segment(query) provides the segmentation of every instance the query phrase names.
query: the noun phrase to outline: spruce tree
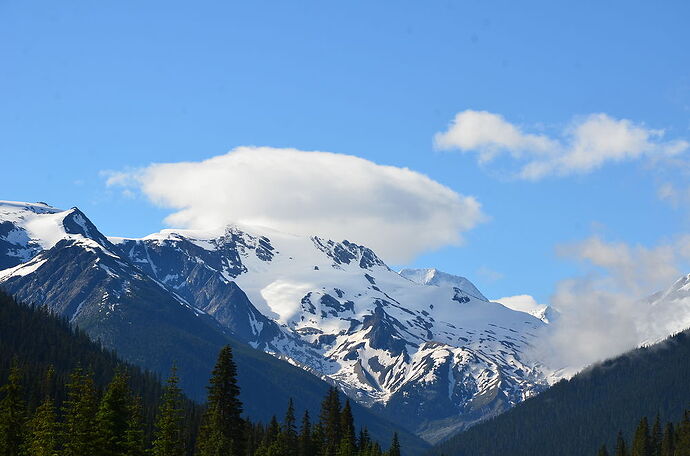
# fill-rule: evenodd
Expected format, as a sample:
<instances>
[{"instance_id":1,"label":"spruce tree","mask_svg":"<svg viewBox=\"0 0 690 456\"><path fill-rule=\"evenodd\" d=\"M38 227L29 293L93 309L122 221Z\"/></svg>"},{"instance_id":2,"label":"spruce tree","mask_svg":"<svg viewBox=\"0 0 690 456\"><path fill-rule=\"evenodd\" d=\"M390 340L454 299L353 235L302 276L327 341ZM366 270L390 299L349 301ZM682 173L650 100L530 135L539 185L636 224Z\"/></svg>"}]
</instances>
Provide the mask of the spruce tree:
<instances>
[{"instance_id":1,"label":"spruce tree","mask_svg":"<svg viewBox=\"0 0 690 456\"><path fill-rule=\"evenodd\" d=\"M64 429L65 433L64 456L91 456L98 453L97 442L98 436L95 424L98 406L96 390L92 375L86 373L81 369L76 369L71 376L68 386L68 394L64 412Z\"/></svg>"},{"instance_id":2,"label":"spruce tree","mask_svg":"<svg viewBox=\"0 0 690 456\"><path fill-rule=\"evenodd\" d=\"M298 441L296 427L296 423L293 400L290 397L283 424L281 435L282 441L282 446L285 450L285 454L289 456L297 456L298 450Z\"/></svg>"},{"instance_id":3,"label":"spruce tree","mask_svg":"<svg viewBox=\"0 0 690 456\"><path fill-rule=\"evenodd\" d=\"M126 452L126 446L127 433L129 429L132 409L132 401L131 392L128 385L128 379L125 373L121 371L116 373L103 395L97 415L97 424L99 440L99 451L102 456L120 456Z\"/></svg>"},{"instance_id":4,"label":"spruce tree","mask_svg":"<svg viewBox=\"0 0 690 456\"><path fill-rule=\"evenodd\" d=\"M358 442L358 447L360 452L364 452L368 447L370 445L371 439L367 428L363 427L360 431Z\"/></svg>"},{"instance_id":5,"label":"spruce tree","mask_svg":"<svg viewBox=\"0 0 690 456\"><path fill-rule=\"evenodd\" d=\"M609 456L609 454L606 445L602 445L598 452L598 456Z\"/></svg>"},{"instance_id":6,"label":"spruce tree","mask_svg":"<svg viewBox=\"0 0 690 456\"><path fill-rule=\"evenodd\" d=\"M298 456L314 456L312 437L311 423L309 413L306 409L302 419L299 436L299 447Z\"/></svg>"},{"instance_id":7,"label":"spruce tree","mask_svg":"<svg viewBox=\"0 0 690 456\"><path fill-rule=\"evenodd\" d=\"M237 382L237 371L230 346L226 346L220 351L216 365L212 373L208 390L207 411L204 416L197 445L197 456L244 456L244 425L241 417L242 405L239 396L240 391Z\"/></svg>"},{"instance_id":8,"label":"spruce tree","mask_svg":"<svg viewBox=\"0 0 690 456\"><path fill-rule=\"evenodd\" d=\"M393 436L392 442L388 454L390 456L401 456L401 450L398 435L396 431Z\"/></svg>"},{"instance_id":9,"label":"spruce tree","mask_svg":"<svg viewBox=\"0 0 690 456\"><path fill-rule=\"evenodd\" d=\"M675 448L675 430L673 424L669 422L664 429L664 433L662 439L660 456L674 456Z\"/></svg>"},{"instance_id":10,"label":"spruce tree","mask_svg":"<svg viewBox=\"0 0 690 456\"><path fill-rule=\"evenodd\" d=\"M650 455L655 456L660 456L661 454L662 433L662 429L660 417L659 413L657 413L652 430L650 436Z\"/></svg>"},{"instance_id":11,"label":"spruce tree","mask_svg":"<svg viewBox=\"0 0 690 456\"><path fill-rule=\"evenodd\" d=\"M341 408L338 390L331 386L322 404L320 418L320 423L323 433L323 441L322 456L335 456L338 451L341 437Z\"/></svg>"},{"instance_id":12,"label":"spruce tree","mask_svg":"<svg viewBox=\"0 0 690 456\"><path fill-rule=\"evenodd\" d=\"M615 452L615 456L628 456L627 446L626 445L625 440L623 436L622 431L619 431L617 437Z\"/></svg>"},{"instance_id":13,"label":"spruce tree","mask_svg":"<svg viewBox=\"0 0 690 456\"><path fill-rule=\"evenodd\" d=\"M17 456L21 454L26 416L25 404L22 399L21 372L16 362L14 362L10 370L7 384L0 388L0 395L2 399L0 402L0 456Z\"/></svg>"},{"instance_id":14,"label":"spruce tree","mask_svg":"<svg viewBox=\"0 0 690 456\"><path fill-rule=\"evenodd\" d=\"M356 452L356 437L355 433L354 420L349 399L346 399L345 404L341 412L340 428L341 440L347 440L346 447L349 448L353 448ZM341 441L341 443L341 449L343 446Z\"/></svg>"},{"instance_id":15,"label":"spruce tree","mask_svg":"<svg viewBox=\"0 0 690 456\"><path fill-rule=\"evenodd\" d=\"M137 396L132 398L130 405L130 410L129 419L127 425L127 429L125 433L124 445L125 447L124 456L145 456L145 435L143 427L143 422L141 398Z\"/></svg>"},{"instance_id":16,"label":"spruce tree","mask_svg":"<svg viewBox=\"0 0 690 456\"><path fill-rule=\"evenodd\" d=\"M44 389L45 389L45 397L43 402L36 410L28 425L28 438L26 444L26 456L53 456L59 452L60 444L60 426L57 419L57 414L50 386L55 372L52 366L47 372Z\"/></svg>"},{"instance_id":17,"label":"spruce tree","mask_svg":"<svg viewBox=\"0 0 690 456\"><path fill-rule=\"evenodd\" d=\"M183 430L181 400L181 391L177 384L179 380L176 373L176 369L174 365L163 392L162 402L159 409L155 427L154 439L151 452L152 456L183 456L185 452L183 434Z\"/></svg>"},{"instance_id":18,"label":"spruce tree","mask_svg":"<svg viewBox=\"0 0 690 456\"><path fill-rule=\"evenodd\" d=\"M683 419L677 427L676 437L675 448L674 456L690 456L690 413L686 411Z\"/></svg>"},{"instance_id":19,"label":"spruce tree","mask_svg":"<svg viewBox=\"0 0 690 456\"><path fill-rule=\"evenodd\" d=\"M631 452L631 456L650 456L650 439L648 421L645 416L640 422L635 432L632 444Z\"/></svg>"}]
</instances>

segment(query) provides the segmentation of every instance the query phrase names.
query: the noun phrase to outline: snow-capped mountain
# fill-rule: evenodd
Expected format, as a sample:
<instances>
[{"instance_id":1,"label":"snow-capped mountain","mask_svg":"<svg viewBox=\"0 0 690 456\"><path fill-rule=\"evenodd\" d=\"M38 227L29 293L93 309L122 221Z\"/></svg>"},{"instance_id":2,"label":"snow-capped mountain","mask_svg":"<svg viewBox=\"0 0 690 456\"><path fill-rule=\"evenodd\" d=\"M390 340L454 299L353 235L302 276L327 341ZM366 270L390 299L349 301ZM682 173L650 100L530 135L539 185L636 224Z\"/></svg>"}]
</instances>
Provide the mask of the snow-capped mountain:
<instances>
[{"instance_id":1,"label":"snow-capped mountain","mask_svg":"<svg viewBox=\"0 0 690 456\"><path fill-rule=\"evenodd\" d=\"M25 300L48 305L81 326L99 329L91 333L134 358L142 356L153 338L168 335L173 324L183 328L184 340L170 341L170 350L185 350L190 358L209 349L224 331L259 350L285 360L339 386L354 399L433 442L458 429L502 411L545 388L547 382L540 367L522 356L545 323L533 316L487 300L469 280L434 270L392 271L372 250L351 242L290 235L264 228L234 225L211 231L167 230L139 239L105 238L77 208L65 212L40 203L0 203L0 285ZM128 340L128 331L134 326L149 337L145 341Z\"/></svg>"},{"instance_id":2,"label":"snow-capped mountain","mask_svg":"<svg viewBox=\"0 0 690 456\"><path fill-rule=\"evenodd\" d=\"M300 237L261 228L234 225L215 231L166 230L142 239L112 239L134 264L237 333L234 322L227 323L227 317L233 314L223 298L234 286L242 289L259 313L252 316L243 335L245 341L278 357L284 358L338 384L354 399L377 409L434 441L455 429L501 411L543 389L545 381L537 367L523 359L522 353L544 323L528 314L514 311L486 299L468 280L434 271L406 271L402 275L391 270L370 249L347 241L337 242L316 237Z\"/></svg>"}]
</instances>

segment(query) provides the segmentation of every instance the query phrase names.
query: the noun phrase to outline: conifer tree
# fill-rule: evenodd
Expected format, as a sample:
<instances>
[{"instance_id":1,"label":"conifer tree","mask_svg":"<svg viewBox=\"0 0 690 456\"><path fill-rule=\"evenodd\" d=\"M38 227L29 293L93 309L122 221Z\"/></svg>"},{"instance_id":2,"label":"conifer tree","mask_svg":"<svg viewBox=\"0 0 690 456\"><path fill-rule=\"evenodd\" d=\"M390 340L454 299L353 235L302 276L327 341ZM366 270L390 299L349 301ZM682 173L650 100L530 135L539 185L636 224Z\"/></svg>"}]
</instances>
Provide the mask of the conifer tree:
<instances>
[{"instance_id":1,"label":"conifer tree","mask_svg":"<svg viewBox=\"0 0 690 456\"><path fill-rule=\"evenodd\" d=\"M204 416L197 446L197 455L202 456L244 456L244 425L241 417L242 405L239 396L239 388L237 384L237 371L230 346L226 346L220 351L216 365L212 373L208 390L207 411Z\"/></svg>"},{"instance_id":2,"label":"conifer tree","mask_svg":"<svg viewBox=\"0 0 690 456\"><path fill-rule=\"evenodd\" d=\"M651 456L649 451L650 447L650 439L648 421L645 416L640 422L635 432L632 444L631 452L631 456Z\"/></svg>"},{"instance_id":3,"label":"conifer tree","mask_svg":"<svg viewBox=\"0 0 690 456\"><path fill-rule=\"evenodd\" d=\"M296 456L298 452L298 441L296 427L296 423L293 400L290 398L288 403L288 407L283 421L283 425L281 435L282 440L281 445L285 450L285 454L289 456Z\"/></svg>"},{"instance_id":4,"label":"conifer tree","mask_svg":"<svg viewBox=\"0 0 690 456\"><path fill-rule=\"evenodd\" d=\"M625 440L621 431L618 432L615 451L615 456L628 456L627 446L626 445Z\"/></svg>"},{"instance_id":5,"label":"conifer tree","mask_svg":"<svg viewBox=\"0 0 690 456\"><path fill-rule=\"evenodd\" d=\"M340 417L341 408L338 390L332 386L328 392L326 397L322 403L320 418L320 423L323 434L323 441L322 456L335 456L338 451L341 437L341 415Z\"/></svg>"},{"instance_id":6,"label":"conifer tree","mask_svg":"<svg viewBox=\"0 0 690 456\"><path fill-rule=\"evenodd\" d=\"M182 422L181 391L178 385L178 379L176 371L176 367L173 366L171 373L168 379L163 393L162 402L158 412L155 429L155 438L153 442L151 452L153 456L184 456L184 446Z\"/></svg>"},{"instance_id":7,"label":"conifer tree","mask_svg":"<svg viewBox=\"0 0 690 456\"><path fill-rule=\"evenodd\" d=\"M10 370L7 384L0 388L0 396L2 399L0 402L0 456L16 456L20 455L23 442L23 435L26 418L26 413L24 401L22 399L21 372L15 360Z\"/></svg>"},{"instance_id":8,"label":"conifer tree","mask_svg":"<svg viewBox=\"0 0 690 456\"><path fill-rule=\"evenodd\" d=\"M367 428L363 427L360 431L359 437L358 440L358 446L360 453L364 452L369 446L371 442L371 439Z\"/></svg>"},{"instance_id":9,"label":"conifer tree","mask_svg":"<svg viewBox=\"0 0 690 456\"><path fill-rule=\"evenodd\" d=\"M390 456L401 456L401 450L398 435L396 431L393 436L392 442L388 454Z\"/></svg>"},{"instance_id":10,"label":"conifer tree","mask_svg":"<svg viewBox=\"0 0 690 456\"><path fill-rule=\"evenodd\" d=\"M657 413L652 430L650 436L650 456L660 456L661 454L662 430L661 422L659 413Z\"/></svg>"},{"instance_id":11,"label":"conifer tree","mask_svg":"<svg viewBox=\"0 0 690 456\"><path fill-rule=\"evenodd\" d=\"M43 402L36 410L28 425L28 438L26 444L26 456L53 456L58 453L60 444L60 426L57 420L57 414L50 386L55 372L51 366L46 374L45 387L45 397Z\"/></svg>"},{"instance_id":12,"label":"conifer tree","mask_svg":"<svg viewBox=\"0 0 690 456\"><path fill-rule=\"evenodd\" d=\"M683 419L677 428L674 456L690 456L690 412L686 411Z\"/></svg>"},{"instance_id":13,"label":"conifer tree","mask_svg":"<svg viewBox=\"0 0 690 456\"><path fill-rule=\"evenodd\" d=\"M346 399L345 404L341 412L340 428L341 442L340 448L344 451L349 451L356 452L356 438L355 433L354 420L349 399ZM342 440L347 440L347 442L343 444Z\"/></svg>"},{"instance_id":14,"label":"conifer tree","mask_svg":"<svg viewBox=\"0 0 690 456\"><path fill-rule=\"evenodd\" d=\"M145 456L145 434L143 428L143 422L141 398L137 396L138 397L133 397L130 406L130 414L124 439L125 447L124 456Z\"/></svg>"},{"instance_id":15,"label":"conifer tree","mask_svg":"<svg viewBox=\"0 0 690 456\"><path fill-rule=\"evenodd\" d=\"M314 456L312 437L311 423L309 413L306 409L302 419L299 436L299 447L298 456Z\"/></svg>"},{"instance_id":16,"label":"conifer tree","mask_svg":"<svg viewBox=\"0 0 690 456\"><path fill-rule=\"evenodd\" d=\"M97 448L97 429L95 425L98 406L96 390L92 375L86 373L81 369L76 369L71 376L68 386L68 395L64 412L64 429L65 433L64 456L91 456L98 453Z\"/></svg>"},{"instance_id":17,"label":"conifer tree","mask_svg":"<svg viewBox=\"0 0 690 456\"><path fill-rule=\"evenodd\" d=\"M602 445L598 452L598 456L609 456L609 454L606 445Z\"/></svg>"},{"instance_id":18,"label":"conifer tree","mask_svg":"<svg viewBox=\"0 0 690 456\"><path fill-rule=\"evenodd\" d=\"M99 442L99 451L102 456L120 456L125 453L127 434L130 424L132 408L132 401L131 392L128 385L128 379L125 373L121 371L116 373L114 377L108 386L102 398L97 415L97 423Z\"/></svg>"},{"instance_id":19,"label":"conifer tree","mask_svg":"<svg viewBox=\"0 0 690 456\"><path fill-rule=\"evenodd\" d=\"M660 456L673 456L675 451L675 430L673 424L669 422L664 429L664 433L662 439Z\"/></svg>"}]
</instances>

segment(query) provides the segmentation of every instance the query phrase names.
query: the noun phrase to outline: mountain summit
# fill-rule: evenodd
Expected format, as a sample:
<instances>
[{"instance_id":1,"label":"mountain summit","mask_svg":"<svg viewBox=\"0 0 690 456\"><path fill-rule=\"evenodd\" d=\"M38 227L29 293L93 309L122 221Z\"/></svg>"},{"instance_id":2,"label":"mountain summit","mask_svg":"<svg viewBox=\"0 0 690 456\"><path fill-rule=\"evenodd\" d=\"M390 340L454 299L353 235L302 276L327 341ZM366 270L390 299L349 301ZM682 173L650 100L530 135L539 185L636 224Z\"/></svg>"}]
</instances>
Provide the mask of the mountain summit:
<instances>
[{"instance_id":1,"label":"mountain summit","mask_svg":"<svg viewBox=\"0 0 690 456\"><path fill-rule=\"evenodd\" d=\"M210 349L214 339L225 333L259 350L290 363L343 389L351 398L431 441L438 441L454 431L501 412L544 389L547 381L539 366L523 355L545 323L533 316L487 300L469 280L433 269L393 271L369 248L352 242L290 235L263 228L233 225L210 231L167 230L139 239L105 238L79 209L63 211L40 204L0 203L0 249L2 264L0 285L26 301L47 305L74 321L105 343L155 369L161 369L146 352L153 333L170 341L165 355L187 360Z\"/></svg>"}]
</instances>

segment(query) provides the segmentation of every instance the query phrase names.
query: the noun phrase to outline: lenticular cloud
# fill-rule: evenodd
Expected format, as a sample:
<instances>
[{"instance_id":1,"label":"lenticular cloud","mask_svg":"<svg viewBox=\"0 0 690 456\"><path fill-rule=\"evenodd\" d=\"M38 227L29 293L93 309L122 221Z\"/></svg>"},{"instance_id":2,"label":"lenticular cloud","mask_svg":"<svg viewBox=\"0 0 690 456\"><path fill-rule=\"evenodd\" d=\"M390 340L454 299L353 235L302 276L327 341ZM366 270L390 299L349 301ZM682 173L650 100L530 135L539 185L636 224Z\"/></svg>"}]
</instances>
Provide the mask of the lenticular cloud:
<instances>
[{"instance_id":1,"label":"lenticular cloud","mask_svg":"<svg viewBox=\"0 0 690 456\"><path fill-rule=\"evenodd\" d=\"M404 168L380 165L355 156L323 152L263 147L239 147L225 154L202 161L155 164L135 171L111 174L107 184L135 187L156 204L175 210L166 220L170 226L203 229L231 223L260 225L296 234L325 236L337 240L346 239L364 244L372 248L388 262L404 262L423 252L448 245L456 245L462 243L462 233L474 227L484 218L479 204L475 198L462 195L420 173Z\"/></svg>"}]
</instances>

